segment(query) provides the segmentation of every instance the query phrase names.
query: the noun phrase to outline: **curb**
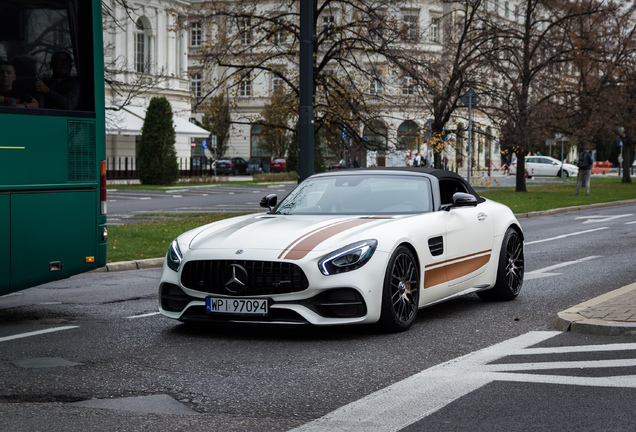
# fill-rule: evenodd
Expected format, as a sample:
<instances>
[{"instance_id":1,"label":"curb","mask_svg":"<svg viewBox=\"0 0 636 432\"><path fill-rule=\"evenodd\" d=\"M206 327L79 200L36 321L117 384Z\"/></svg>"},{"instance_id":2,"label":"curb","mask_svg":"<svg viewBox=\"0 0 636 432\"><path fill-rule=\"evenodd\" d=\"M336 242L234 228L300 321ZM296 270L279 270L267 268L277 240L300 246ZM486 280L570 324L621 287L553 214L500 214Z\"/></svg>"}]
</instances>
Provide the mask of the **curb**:
<instances>
[{"instance_id":1,"label":"curb","mask_svg":"<svg viewBox=\"0 0 636 432\"><path fill-rule=\"evenodd\" d=\"M553 209L542 211L537 211L525 213L518 214L514 215L519 219L535 217L552 215L584 210L599 208L604 208L608 207L632 204L636 204L636 199L629 199L631 200L615 201L616 202L599 203L584 205Z\"/></svg>"},{"instance_id":2,"label":"curb","mask_svg":"<svg viewBox=\"0 0 636 432\"><path fill-rule=\"evenodd\" d=\"M587 318L580 313L585 310L597 307L603 303L608 302L621 296L633 293L636 289L636 283L634 283L607 293L560 312L554 322L554 327L558 330L597 335L627 335L631 336L636 335L636 322L614 321L609 321L597 318Z\"/></svg>"},{"instance_id":3,"label":"curb","mask_svg":"<svg viewBox=\"0 0 636 432\"><path fill-rule=\"evenodd\" d=\"M159 258L153 258L140 260L128 261L117 262L113 263L109 263L105 266L94 270L91 272L112 272L116 271L137 270L162 267L164 261L164 257Z\"/></svg>"}]
</instances>

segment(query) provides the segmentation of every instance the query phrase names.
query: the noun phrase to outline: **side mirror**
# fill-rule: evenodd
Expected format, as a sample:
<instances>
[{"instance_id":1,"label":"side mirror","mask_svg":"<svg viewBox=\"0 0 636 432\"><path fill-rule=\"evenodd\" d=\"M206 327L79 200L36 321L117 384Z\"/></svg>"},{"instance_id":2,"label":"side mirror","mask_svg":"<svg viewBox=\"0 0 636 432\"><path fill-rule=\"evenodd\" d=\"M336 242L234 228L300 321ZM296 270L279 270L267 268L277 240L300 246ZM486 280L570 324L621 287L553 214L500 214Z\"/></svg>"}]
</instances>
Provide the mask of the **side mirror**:
<instances>
[{"instance_id":1,"label":"side mirror","mask_svg":"<svg viewBox=\"0 0 636 432\"><path fill-rule=\"evenodd\" d=\"M466 193L460 192L456 192L452 198L453 204L445 208L448 212L451 208L458 207L476 206L478 204L477 199L473 195Z\"/></svg>"},{"instance_id":2,"label":"side mirror","mask_svg":"<svg viewBox=\"0 0 636 432\"><path fill-rule=\"evenodd\" d=\"M269 194L261 199L260 204L261 207L268 208L271 212L277 204L277 195L275 194Z\"/></svg>"}]
</instances>

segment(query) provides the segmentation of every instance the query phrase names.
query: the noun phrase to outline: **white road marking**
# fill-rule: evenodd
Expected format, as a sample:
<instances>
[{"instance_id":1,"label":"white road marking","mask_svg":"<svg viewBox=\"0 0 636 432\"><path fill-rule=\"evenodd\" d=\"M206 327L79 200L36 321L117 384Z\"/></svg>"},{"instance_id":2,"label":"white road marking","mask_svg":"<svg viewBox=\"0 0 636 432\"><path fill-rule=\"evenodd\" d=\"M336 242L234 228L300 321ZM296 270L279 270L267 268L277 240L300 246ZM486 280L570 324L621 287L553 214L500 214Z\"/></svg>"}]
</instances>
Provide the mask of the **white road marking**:
<instances>
[{"instance_id":1,"label":"white road marking","mask_svg":"<svg viewBox=\"0 0 636 432\"><path fill-rule=\"evenodd\" d=\"M147 317L157 315L161 313L159 312L152 312L154 313L149 313L138 315L125 317L128 319L133 319Z\"/></svg>"},{"instance_id":2,"label":"white road marking","mask_svg":"<svg viewBox=\"0 0 636 432\"><path fill-rule=\"evenodd\" d=\"M555 276L562 274L560 273L549 273L553 270L587 261L592 259L599 258L599 256L590 256L578 260L560 263L547 267L529 272L525 272L524 276L524 280L530 280L544 277Z\"/></svg>"},{"instance_id":3,"label":"white road marking","mask_svg":"<svg viewBox=\"0 0 636 432\"><path fill-rule=\"evenodd\" d=\"M539 348L527 348L562 333L553 331L531 332L427 369L413 376L338 409L316 420L294 429L289 432L321 432L325 430L336 430L346 432L360 432L372 430L379 432L396 432L424 418L463 396L493 381L545 383L568 385L636 388L636 376L585 377L514 373L509 371L556 369L579 369L583 367L612 367L633 366L636 361L631 359L583 362L542 362L519 364L489 364L509 355L523 355L636 349L636 344L614 344L598 346Z\"/></svg>"},{"instance_id":4,"label":"white road marking","mask_svg":"<svg viewBox=\"0 0 636 432\"><path fill-rule=\"evenodd\" d=\"M586 219L584 223L584 224L591 223L596 223L607 222L616 219L631 216L633 216L633 214L624 214L624 215L602 216L598 215L594 216L586 216L576 217L575 220L579 220Z\"/></svg>"},{"instance_id":5,"label":"white road marking","mask_svg":"<svg viewBox=\"0 0 636 432\"><path fill-rule=\"evenodd\" d=\"M627 225L632 224L636 224L636 221L631 221L633 222L628 222L626 223Z\"/></svg>"},{"instance_id":6,"label":"white road marking","mask_svg":"<svg viewBox=\"0 0 636 432\"><path fill-rule=\"evenodd\" d=\"M60 327L43 330L25 333L0 338L0 342L3 342L23 338L35 336L55 332L77 328L80 326L67 326L63 327Z\"/></svg>"},{"instance_id":7,"label":"white road marking","mask_svg":"<svg viewBox=\"0 0 636 432\"><path fill-rule=\"evenodd\" d=\"M609 229L609 227L601 227L599 228L567 234L562 235L546 239L523 243L527 246L528 245L530 245L540 243L557 240L568 237L582 234L589 233L602 230Z\"/></svg>"}]
</instances>

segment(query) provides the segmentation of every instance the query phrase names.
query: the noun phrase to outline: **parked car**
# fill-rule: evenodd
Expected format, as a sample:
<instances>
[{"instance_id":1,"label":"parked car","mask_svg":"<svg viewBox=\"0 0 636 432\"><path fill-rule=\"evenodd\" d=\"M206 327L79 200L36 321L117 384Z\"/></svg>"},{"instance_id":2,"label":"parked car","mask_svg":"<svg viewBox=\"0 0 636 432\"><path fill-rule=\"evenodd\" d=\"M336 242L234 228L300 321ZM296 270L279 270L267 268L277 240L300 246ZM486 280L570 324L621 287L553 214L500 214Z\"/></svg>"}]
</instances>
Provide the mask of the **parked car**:
<instances>
[{"instance_id":1,"label":"parked car","mask_svg":"<svg viewBox=\"0 0 636 432\"><path fill-rule=\"evenodd\" d=\"M270 171L270 167L268 162L264 159L257 158L253 158L248 161L246 172L248 174L253 174L266 173Z\"/></svg>"},{"instance_id":2,"label":"parked car","mask_svg":"<svg viewBox=\"0 0 636 432\"><path fill-rule=\"evenodd\" d=\"M216 161L215 168L217 175L222 174L232 175L245 174L247 169L247 162L243 158L239 157L235 157L231 158L222 158Z\"/></svg>"},{"instance_id":3,"label":"parked car","mask_svg":"<svg viewBox=\"0 0 636 432\"><path fill-rule=\"evenodd\" d=\"M286 159L287 158L277 158L270 162L270 171L273 172L282 172L287 170Z\"/></svg>"},{"instance_id":4,"label":"parked car","mask_svg":"<svg viewBox=\"0 0 636 432\"><path fill-rule=\"evenodd\" d=\"M346 168L346 164L344 159L342 159L335 163L328 165L328 169L330 170L337 169L342 169Z\"/></svg>"},{"instance_id":5,"label":"parked car","mask_svg":"<svg viewBox=\"0 0 636 432\"><path fill-rule=\"evenodd\" d=\"M525 168L529 176L550 176L561 177L561 170L563 165L563 177L578 176L578 167L571 164L563 163L557 159L546 156L525 156ZM515 174L517 169L517 163L516 160L511 163L510 168L511 174Z\"/></svg>"},{"instance_id":6,"label":"parked car","mask_svg":"<svg viewBox=\"0 0 636 432\"><path fill-rule=\"evenodd\" d=\"M159 310L164 315L179 321L258 325L336 325L377 323L389 331L406 331L414 322L420 308L464 294L475 293L483 300L512 300L520 293L524 276L524 236L520 224L507 206L480 197L462 177L450 171L421 168L337 170L314 175L308 178L279 203L276 194L267 195L260 202L269 212L245 215L201 226L179 236L172 242L165 259L159 286Z\"/></svg>"}]
</instances>

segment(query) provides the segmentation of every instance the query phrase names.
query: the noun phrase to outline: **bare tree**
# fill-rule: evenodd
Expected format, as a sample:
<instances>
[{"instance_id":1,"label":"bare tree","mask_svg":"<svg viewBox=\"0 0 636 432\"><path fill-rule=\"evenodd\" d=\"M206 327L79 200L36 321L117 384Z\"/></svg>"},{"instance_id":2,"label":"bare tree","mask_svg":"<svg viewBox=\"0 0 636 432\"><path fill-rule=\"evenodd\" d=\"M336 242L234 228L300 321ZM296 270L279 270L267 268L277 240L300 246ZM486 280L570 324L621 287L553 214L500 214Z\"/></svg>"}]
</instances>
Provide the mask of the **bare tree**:
<instances>
[{"instance_id":1,"label":"bare tree","mask_svg":"<svg viewBox=\"0 0 636 432\"><path fill-rule=\"evenodd\" d=\"M549 120L544 117L551 99L560 96L553 91L558 88L562 78L562 66L566 65L571 57L571 48L567 41L567 30L572 20L585 13L573 2L565 2L558 0L521 0L513 19L502 19L494 15L486 22L490 33L490 43L492 47L489 66L494 74L493 84L483 89L487 92L486 99L491 102L487 108L501 120L504 143L516 153L517 159L516 191L526 192L525 165L525 156L536 142L542 138Z\"/></svg>"},{"instance_id":2,"label":"bare tree","mask_svg":"<svg viewBox=\"0 0 636 432\"><path fill-rule=\"evenodd\" d=\"M230 103L224 92L211 97L205 113L202 119L202 124L204 128L210 131L210 136L216 136L216 146L214 150L213 156L218 159L224 156L228 149L228 141L230 136L231 126Z\"/></svg>"},{"instance_id":3,"label":"bare tree","mask_svg":"<svg viewBox=\"0 0 636 432\"><path fill-rule=\"evenodd\" d=\"M293 107L297 107L297 103L289 98L280 88L271 95L269 103L265 105L261 114L263 130L261 142L258 147L272 155L272 158L282 157L286 155L288 148L292 141L292 134L285 125L290 124L290 119L294 111Z\"/></svg>"},{"instance_id":4,"label":"bare tree","mask_svg":"<svg viewBox=\"0 0 636 432\"><path fill-rule=\"evenodd\" d=\"M424 60L424 50L431 47L429 33L419 28L420 18L409 2L397 0L326 0L314 2L313 86L316 133L331 137L346 136L348 146L382 151L387 149L386 125L381 122L420 116L420 125L428 117L427 110L435 111L435 126L440 132L457 105L458 95L466 82L466 69L457 70L453 78L440 84L430 71L444 78L448 69L434 68L431 62ZM189 23L199 23L209 30L208 38L197 51L191 54L214 79L209 79L208 96L222 89L239 97L254 96L251 84L258 80L274 81L293 97L298 99L299 7L297 1L229 0L194 5L186 11ZM234 116L234 122L249 124L258 119L242 117ZM472 54L461 53L464 57L454 60L455 64L470 61ZM365 140L365 130L384 139ZM472 10L470 1L463 1L466 11ZM430 90L435 87L436 91L432 103ZM436 42L432 49L437 50L443 45ZM441 65L443 61L435 60L435 66ZM345 143L330 142L336 147ZM440 57L432 54L427 60ZM200 103L206 104L205 96Z\"/></svg>"}]
</instances>

